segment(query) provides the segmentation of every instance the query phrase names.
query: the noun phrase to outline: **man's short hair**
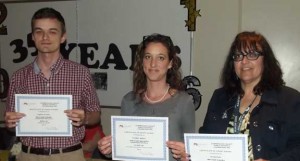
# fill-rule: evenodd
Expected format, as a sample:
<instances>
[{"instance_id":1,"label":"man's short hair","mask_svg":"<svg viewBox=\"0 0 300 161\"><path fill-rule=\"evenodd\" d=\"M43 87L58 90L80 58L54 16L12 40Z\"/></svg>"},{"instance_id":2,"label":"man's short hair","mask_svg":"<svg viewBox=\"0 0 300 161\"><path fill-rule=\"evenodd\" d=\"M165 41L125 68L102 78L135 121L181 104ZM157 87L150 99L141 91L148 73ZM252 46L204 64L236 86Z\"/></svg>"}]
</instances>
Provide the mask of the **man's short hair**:
<instances>
[{"instance_id":1,"label":"man's short hair","mask_svg":"<svg viewBox=\"0 0 300 161\"><path fill-rule=\"evenodd\" d=\"M34 29L34 21L38 19L42 19L47 18L56 19L60 22L62 31L62 35L63 34L66 32L65 21L63 17L60 12L59 12L56 10L55 9L46 7L47 8L42 8L35 12L32 18L31 23L32 33Z\"/></svg>"}]
</instances>

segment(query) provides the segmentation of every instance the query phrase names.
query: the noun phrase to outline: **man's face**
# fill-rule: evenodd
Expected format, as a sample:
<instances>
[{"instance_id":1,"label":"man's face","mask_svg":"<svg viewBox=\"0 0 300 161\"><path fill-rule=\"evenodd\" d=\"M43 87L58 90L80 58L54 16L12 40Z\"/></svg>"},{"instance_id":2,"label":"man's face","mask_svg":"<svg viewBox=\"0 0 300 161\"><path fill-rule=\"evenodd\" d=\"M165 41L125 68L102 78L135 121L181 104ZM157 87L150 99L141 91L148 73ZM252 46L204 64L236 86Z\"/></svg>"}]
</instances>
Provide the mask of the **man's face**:
<instances>
[{"instance_id":1,"label":"man's face","mask_svg":"<svg viewBox=\"0 0 300 161\"><path fill-rule=\"evenodd\" d=\"M60 49L60 44L64 42L66 39L66 34L62 33L62 29L61 24L57 19L49 18L45 18L43 19L37 19L34 21L32 37L39 54L48 53L59 53Z\"/></svg>"}]
</instances>

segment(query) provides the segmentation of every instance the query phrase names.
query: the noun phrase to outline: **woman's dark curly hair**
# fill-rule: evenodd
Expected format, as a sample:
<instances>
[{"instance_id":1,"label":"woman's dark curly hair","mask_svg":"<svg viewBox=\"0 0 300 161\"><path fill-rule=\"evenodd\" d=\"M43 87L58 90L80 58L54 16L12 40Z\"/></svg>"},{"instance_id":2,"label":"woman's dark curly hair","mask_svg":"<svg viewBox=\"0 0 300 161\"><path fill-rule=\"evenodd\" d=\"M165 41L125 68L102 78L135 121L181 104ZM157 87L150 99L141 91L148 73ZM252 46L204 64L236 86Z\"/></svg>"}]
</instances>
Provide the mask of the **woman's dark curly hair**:
<instances>
[{"instance_id":1,"label":"woman's dark curly hair","mask_svg":"<svg viewBox=\"0 0 300 161\"><path fill-rule=\"evenodd\" d=\"M221 80L220 78L221 83L227 92L232 95L237 94L243 95L245 93L241 87L241 83L235 72L234 65L233 55L237 52L246 51L246 49L257 51L262 54L263 58L263 70L261 79L259 83L254 87L253 92L256 94L262 94L265 90L270 89L276 89L280 87L285 84L284 80L282 78L283 74L279 63L274 54L269 44L263 35L255 32L250 32L246 31L238 34L235 38L232 44L221 74Z\"/></svg>"},{"instance_id":2,"label":"woman's dark curly hair","mask_svg":"<svg viewBox=\"0 0 300 161\"><path fill-rule=\"evenodd\" d=\"M167 72L166 82L171 86L169 87L175 89L179 90L183 90L183 85L181 77L181 70L180 72L181 61L179 57L177 55L176 50L174 46L172 41L169 36L167 36L159 34L151 34L153 35L145 36L143 41L142 41L138 47L137 52L135 56L134 70L133 77L133 89L134 93L140 95L142 99L142 96L147 88L147 79L143 69L143 61L145 53L145 50L149 43L160 43L164 45L167 48L169 60L172 61L172 66Z\"/></svg>"}]
</instances>

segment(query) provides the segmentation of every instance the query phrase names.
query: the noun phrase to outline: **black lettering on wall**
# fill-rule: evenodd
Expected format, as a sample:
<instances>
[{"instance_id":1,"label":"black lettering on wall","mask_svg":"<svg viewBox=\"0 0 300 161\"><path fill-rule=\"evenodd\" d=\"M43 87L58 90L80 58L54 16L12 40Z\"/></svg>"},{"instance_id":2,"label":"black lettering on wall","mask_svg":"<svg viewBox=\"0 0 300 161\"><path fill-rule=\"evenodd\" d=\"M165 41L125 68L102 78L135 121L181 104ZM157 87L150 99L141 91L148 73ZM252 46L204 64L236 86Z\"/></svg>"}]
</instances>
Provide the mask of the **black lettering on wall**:
<instances>
[{"instance_id":1,"label":"black lettering on wall","mask_svg":"<svg viewBox=\"0 0 300 161\"><path fill-rule=\"evenodd\" d=\"M104 69L108 69L110 64L115 64L114 69L119 70L127 70L128 66L125 63L121 53L116 44L110 42L109 46L108 51L101 66L100 60L95 59L95 53L98 49L98 43L78 43L80 44L73 43L69 43L65 42L61 44L60 51L64 59L69 59L71 54L74 49L78 46L80 50L80 63L88 68L99 69L97 68ZM29 54L32 56L37 56L37 49L35 48L35 44L32 39L32 35L30 32L27 36L27 47L22 39L16 39L10 42L10 46L15 46L13 52L20 55L17 58L13 59L13 63L20 63L24 61L28 58L29 50L31 47L35 50ZM129 69L133 71L135 60L135 56L138 48L138 44L130 44L129 47L131 51L131 63ZM181 51L178 46L175 46L175 50L178 55Z\"/></svg>"},{"instance_id":2,"label":"black lettering on wall","mask_svg":"<svg viewBox=\"0 0 300 161\"><path fill-rule=\"evenodd\" d=\"M19 39L15 39L17 40L13 40L10 44L10 46L15 46L15 49L12 51L16 54L19 54L19 57L15 59L13 59L14 64L15 63L19 63L23 61L27 58L28 52L27 48L23 46L23 40Z\"/></svg>"},{"instance_id":3,"label":"black lettering on wall","mask_svg":"<svg viewBox=\"0 0 300 161\"><path fill-rule=\"evenodd\" d=\"M78 44L79 48L80 48L81 56L81 64L89 68L93 68L96 69L98 68L100 63L98 59L94 64L89 64L88 61L89 57L93 62L94 58L94 52L92 49L89 53L88 50L90 48L92 48L98 50L98 44L96 43L89 44L88 43L84 44Z\"/></svg>"},{"instance_id":4,"label":"black lettering on wall","mask_svg":"<svg viewBox=\"0 0 300 161\"><path fill-rule=\"evenodd\" d=\"M27 35L27 44L28 48L34 48L35 50L35 51L31 53L32 56L36 56L37 55L37 51L35 47L35 44L33 40L32 39L32 34L30 33L28 34Z\"/></svg>"},{"instance_id":5,"label":"black lettering on wall","mask_svg":"<svg viewBox=\"0 0 300 161\"><path fill-rule=\"evenodd\" d=\"M77 45L76 43L69 43L68 46L65 40L65 43L61 44L60 49L60 51L64 59L69 59L69 56L71 52ZM68 47L68 48L65 47L69 46Z\"/></svg>"},{"instance_id":6,"label":"black lettering on wall","mask_svg":"<svg viewBox=\"0 0 300 161\"><path fill-rule=\"evenodd\" d=\"M103 63L100 67L100 69L107 69L109 68L108 64L115 64L115 65L114 69L119 70L125 70L129 68L125 65L125 64L120 52L118 48L115 44L112 43L109 45L109 49L105 59ZM113 56L113 58L111 58L109 57Z\"/></svg>"},{"instance_id":7,"label":"black lettering on wall","mask_svg":"<svg viewBox=\"0 0 300 161\"><path fill-rule=\"evenodd\" d=\"M195 111L198 110L201 104L202 100L202 96L198 89L192 87L197 86L201 86L200 80L197 77L190 75L183 78L183 84L185 85L185 89L187 93L193 96L193 100L195 108Z\"/></svg>"},{"instance_id":8,"label":"black lettering on wall","mask_svg":"<svg viewBox=\"0 0 300 161\"><path fill-rule=\"evenodd\" d=\"M131 50L131 66L128 68L131 70L133 70L134 67L135 57L137 50L137 49L139 45L135 44L129 46Z\"/></svg>"}]
</instances>

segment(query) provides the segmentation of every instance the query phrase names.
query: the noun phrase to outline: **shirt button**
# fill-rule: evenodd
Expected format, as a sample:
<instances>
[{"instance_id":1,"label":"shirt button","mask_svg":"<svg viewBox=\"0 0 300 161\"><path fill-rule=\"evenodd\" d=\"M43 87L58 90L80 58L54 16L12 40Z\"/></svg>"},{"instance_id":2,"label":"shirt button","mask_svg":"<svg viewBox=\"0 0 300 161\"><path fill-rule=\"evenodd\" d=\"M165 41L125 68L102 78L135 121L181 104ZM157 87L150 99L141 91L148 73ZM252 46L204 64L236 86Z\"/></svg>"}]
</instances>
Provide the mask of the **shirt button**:
<instances>
[{"instance_id":1,"label":"shirt button","mask_svg":"<svg viewBox=\"0 0 300 161\"><path fill-rule=\"evenodd\" d=\"M274 130L274 127L270 125L268 128L272 131Z\"/></svg>"},{"instance_id":2,"label":"shirt button","mask_svg":"<svg viewBox=\"0 0 300 161\"><path fill-rule=\"evenodd\" d=\"M257 145L256 148L257 151L260 152L262 148L261 145Z\"/></svg>"},{"instance_id":3,"label":"shirt button","mask_svg":"<svg viewBox=\"0 0 300 161\"><path fill-rule=\"evenodd\" d=\"M45 85L48 87L51 85L48 83Z\"/></svg>"},{"instance_id":4,"label":"shirt button","mask_svg":"<svg viewBox=\"0 0 300 161\"><path fill-rule=\"evenodd\" d=\"M256 121L254 121L253 124L254 127L258 127L258 122Z\"/></svg>"}]
</instances>

